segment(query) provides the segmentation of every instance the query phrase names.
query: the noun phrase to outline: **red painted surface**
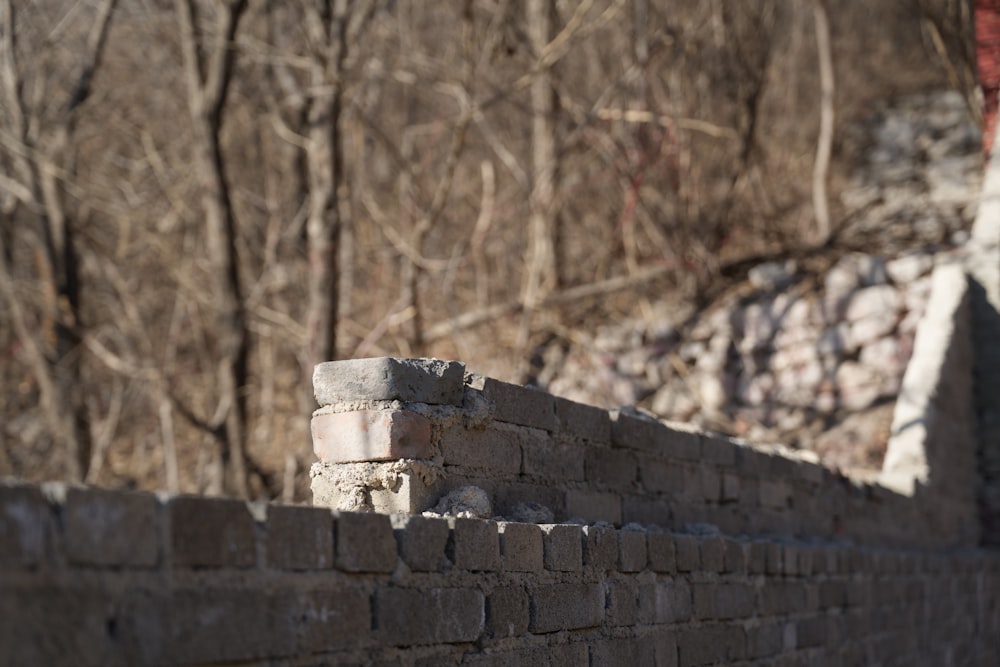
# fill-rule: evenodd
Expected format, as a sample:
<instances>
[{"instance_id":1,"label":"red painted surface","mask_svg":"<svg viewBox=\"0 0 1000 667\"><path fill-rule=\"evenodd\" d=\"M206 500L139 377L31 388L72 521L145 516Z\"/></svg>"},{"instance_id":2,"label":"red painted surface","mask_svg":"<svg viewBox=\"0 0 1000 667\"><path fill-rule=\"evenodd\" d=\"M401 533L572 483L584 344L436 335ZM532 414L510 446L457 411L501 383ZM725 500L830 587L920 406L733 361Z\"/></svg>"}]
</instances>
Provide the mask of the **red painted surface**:
<instances>
[{"instance_id":1,"label":"red painted surface","mask_svg":"<svg viewBox=\"0 0 1000 667\"><path fill-rule=\"evenodd\" d=\"M995 134L998 108L998 93L1000 93L1000 0L975 0L976 57L980 83L984 96L984 124L983 139L985 152L989 154Z\"/></svg>"}]
</instances>

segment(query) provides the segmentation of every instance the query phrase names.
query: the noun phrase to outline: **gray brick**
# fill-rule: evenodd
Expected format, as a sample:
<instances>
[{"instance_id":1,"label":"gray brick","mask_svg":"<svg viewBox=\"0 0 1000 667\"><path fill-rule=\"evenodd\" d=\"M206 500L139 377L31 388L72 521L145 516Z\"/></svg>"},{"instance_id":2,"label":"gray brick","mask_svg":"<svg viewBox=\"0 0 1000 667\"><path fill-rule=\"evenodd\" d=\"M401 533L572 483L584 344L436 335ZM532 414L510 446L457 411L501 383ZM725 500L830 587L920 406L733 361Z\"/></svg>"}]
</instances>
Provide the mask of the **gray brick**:
<instances>
[{"instance_id":1,"label":"gray brick","mask_svg":"<svg viewBox=\"0 0 1000 667\"><path fill-rule=\"evenodd\" d=\"M644 638L601 638L592 641L590 656L592 665L653 665L655 660L655 650L653 642Z\"/></svg>"},{"instance_id":2,"label":"gray brick","mask_svg":"<svg viewBox=\"0 0 1000 667\"><path fill-rule=\"evenodd\" d=\"M229 567L246 568L256 565L254 522L245 502L236 500L187 496L179 496L169 500L166 506L169 522L171 561L175 567Z\"/></svg>"},{"instance_id":3,"label":"gray brick","mask_svg":"<svg viewBox=\"0 0 1000 667\"><path fill-rule=\"evenodd\" d=\"M665 629L659 628L650 635L654 643L655 657L655 667L677 667L678 661L676 635L674 629Z\"/></svg>"},{"instance_id":4,"label":"gray brick","mask_svg":"<svg viewBox=\"0 0 1000 667\"><path fill-rule=\"evenodd\" d=\"M397 400L416 403L462 405L464 382L464 365L458 362L427 359L402 359L382 357L378 358L356 359L320 363L314 368L313 379L315 398L321 406L356 400Z\"/></svg>"},{"instance_id":5,"label":"gray brick","mask_svg":"<svg viewBox=\"0 0 1000 667\"><path fill-rule=\"evenodd\" d=\"M692 609L691 589L688 583L682 579L675 579L671 581L661 581L656 583L654 591L655 601L655 622L659 624L669 624L687 621L691 617Z\"/></svg>"},{"instance_id":6,"label":"gray brick","mask_svg":"<svg viewBox=\"0 0 1000 667\"><path fill-rule=\"evenodd\" d=\"M724 538L724 571L731 573L746 573L746 556L743 543L739 541L729 538Z\"/></svg>"},{"instance_id":7,"label":"gray brick","mask_svg":"<svg viewBox=\"0 0 1000 667\"><path fill-rule=\"evenodd\" d=\"M529 607L529 597L522 586L504 586L493 590L486 598L486 635L495 639L520 636L527 632L530 614Z\"/></svg>"},{"instance_id":8,"label":"gray brick","mask_svg":"<svg viewBox=\"0 0 1000 667\"><path fill-rule=\"evenodd\" d=\"M333 520L331 512L325 508L272 505L267 508L266 531L267 563L270 568L289 570L310 570L331 568L333 564Z\"/></svg>"},{"instance_id":9,"label":"gray brick","mask_svg":"<svg viewBox=\"0 0 1000 667\"><path fill-rule=\"evenodd\" d=\"M157 565L160 553L159 502L150 494L75 488L70 487L67 492L62 521L66 555L71 563L100 566L151 567Z\"/></svg>"},{"instance_id":10,"label":"gray brick","mask_svg":"<svg viewBox=\"0 0 1000 667\"><path fill-rule=\"evenodd\" d=\"M355 586L325 584L313 585L308 590L288 591L283 597L292 598L287 608L291 610L291 617L296 624L297 638L296 653L318 653L345 647L364 645L368 640L371 630L371 598L368 592Z\"/></svg>"},{"instance_id":11,"label":"gray brick","mask_svg":"<svg viewBox=\"0 0 1000 667\"><path fill-rule=\"evenodd\" d=\"M551 433L558 430L558 422L555 410L555 400L553 396L538 390L502 382L491 378L473 375L469 383L471 388L481 391L484 398L493 405L495 420L543 429Z\"/></svg>"},{"instance_id":12,"label":"gray brick","mask_svg":"<svg viewBox=\"0 0 1000 667\"><path fill-rule=\"evenodd\" d=\"M783 651L783 632L784 624L779 622L765 622L755 627L748 627L746 632L747 650L747 657L751 659L770 657Z\"/></svg>"},{"instance_id":13,"label":"gray brick","mask_svg":"<svg viewBox=\"0 0 1000 667\"><path fill-rule=\"evenodd\" d=\"M693 587L694 613L701 620L733 619L752 616L754 609L754 594L752 589L745 584L729 583L695 583Z\"/></svg>"},{"instance_id":14,"label":"gray brick","mask_svg":"<svg viewBox=\"0 0 1000 667\"><path fill-rule=\"evenodd\" d=\"M722 498L722 476L715 464L703 464L698 467L697 472L700 482L701 499L711 503L718 503Z\"/></svg>"},{"instance_id":15,"label":"gray brick","mask_svg":"<svg viewBox=\"0 0 1000 667\"><path fill-rule=\"evenodd\" d=\"M749 543L746 562L747 572L750 574L763 574L766 570L766 566L767 544L759 541L754 541Z\"/></svg>"},{"instance_id":16,"label":"gray brick","mask_svg":"<svg viewBox=\"0 0 1000 667\"><path fill-rule=\"evenodd\" d=\"M498 526L500 547L502 551L502 566L504 571L513 572L538 572L543 570L544 564L544 556L542 532L539 526L531 524L499 522Z\"/></svg>"},{"instance_id":17,"label":"gray brick","mask_svg":"<svg viewBox=\"0 0 1000 667\"><path fill-rule=\"evenodd\" d=\"M770 575L781 575L784 571L783 559L784 551L783 545L775 542L770 542L766 544L766 573Z\"/></svg>"},{"instance_id":18,"label":"gray brick","mask_svg":"<svg viewBox=\"0 0 1000 667\"><path fill-rule=\"evenodd\" d=\"M600 444L609 444L611 437L611 420L607 410L579 403L560 397L555 397L555 410L561 432L573 437Z\"/></svg>"},{"instance_id":19,"label":"gray brick","mask_svg":"<svg viewBox=\"0 0 1000 667\"><path fill-rule=\"evenodd\" d=\"M622 497L622 523L635 523L641 525L652 525L665 526L670 524L672 504L665 501L651 498L647 495L639 495L627 494Z\"/></svg>"},{"instance_id":20,"label":"gray brick","mask_svg":"<svg viewBox=\"0 0 1000 667\"><path fill-rule=\"evenodd\" d=\"M602 570L611 570L617 568L618 558L618 540L616 531L612 528L607 526L583 526L584 563L587 567Z\"/></svg>"},{"instance_id":21,"label":"gray brick","mask_svg":"<svg viewBox=\"0 0 1000 667\"><path fill-rule=\"evenodd\" d=\"M726 466L734 466L736 463L736 450L738 446L730 440L719 437L715 437L707 435L701 435L701 459L716 464Z\"/></svg>"},{"instance_id":22,"label":"gray brick","mask_svg":"<svg viewBox=\"0 0 1000 667\"><path fill-rule=\"evenodd\" d=\"M49 507L38 487L23 485L0 484L0 568L27 568L34 567L41 563L45 555L47 535L51 529L52 521Z\"/></svg>"},{"instance_id":23,"label":"gray brick","mask_svg":"<svg viewBox=\"0 0 1000 667\"><path fill-rule=\"evenodd\" d=\"M652 456L642 456L638 461L638 472L639 482L646 491L657 493L669 493L676 496L683 494L685 489L685 474L686 468L673 462Z\"/></svg>"},{"instance_id":24,"label":"gray brick","mask_svg":"<svg viewBox=\"0 0 1000 667\"><path fill-rule=\"evenodd\" d=\"M498 525L495 521L466 518L448 518L452 533L452 560L456 568L472 571L499 571L501 564Z\"/></svg>"},{"instance_id":25,"label":"gray brick","mask_svg":"<svg viewBox=\"0 0 1000 667\"><path fill-rule=\"evenodd\" d=\"M607 580L606 624L610 626L633 626L639 621L639 605L638 588L634 579L629 578Z\"/></svg>"},{"instance_id":26,"label":"gray brick","mask_svg":"<svg viewBox=\"0 0 1000 667\"><path fill-rule=\"evenodd\" d=\"M637 467L636 460L633 454L626 450L601 447L587 447L584 452L585 470L587 482L597 482L621 490L631 487L637 479Z\"/></svg>"},{"instance_id":27,"label":"gray brick","mask_svg":"<svg viewBox=\"0 0 1000 667\"><path fill-rule=\"evenodd\" d=\"M741 498L741 480L740 476L734 473L726 472L722 474L721 495L721 499L723 503L739 502Z\"/></svg>"},{"instance_id":28,"label":"gray brick","mask_svg":"<svg viewBox=\"0 0 1000 667\"><path fill-rule=\"evenodd\" d=\"M660 532L648 532L647 537L647 545L650 568L655 572L662 573L675 573L677 568L675 542L672 534Z\"/></svg>"},{"instance_id":29,"label":"gray brick","mask_svg":"<svg viewBox=\"0 0 1000 667\"><path fill-rule=\"evenodd\" d=\"M806 597L805 586L798 582L778 580L769 582L757 592L757 601L756 606L759 613L766 616L784 614L804 611L806 607Z\"/></svg>"},{"instance_id":30,"label":"gray brick","mask_svg":"<svg viewBox=\"0 0 1000 667\"><path fill-rule=\"evenodd\" d=\"M485 625L485 597L479 590L455 588L407 589L391 587L375 590L375 624L374 639L381 644L399 646L467 642L476 641L482 633Z\"/></svg>"},{"instance_id":31,"label":"gray brick","mask_svg":"<svg viewBox=\"0 0 1000 667\"><path fill-rule=\"evenodd\" d=\"M698 540L694 535L679 534L675 534L676 563L678 572L692 572L700 570L701 566L700 559L700 549Z\"/></svg>"},{"instance_id":32,"label":"gray brick","mask_svg":"<svg viewBox=\"0 0 1000 667\"><path fill-rule=\"evenodd\" d=\"M522 470L525 477L538 479L548 482L582 481L584 477L584 461L579 446L557 441L549 437L533 439L531 443L524 445L522 449Z\"/></svg>"},{"instance_id":33,"label":"gray brick","mask_svg":"<svg viewBox=\"0 0 1000 667\"><path fill-rule=\"evenodd\" d=\"M599 626L603 620L604 604L604 595L600 584L586 584L566 583L560 584L540 585L533 590L531 596L531 615L530 630L535 633L543 633Z\"/></svg>"},{"instance_id":34,"label":"gray brick","mask_svg":"<svg viewBox=\"0 0 1000 667\"><path fill-rule=\"evenodd\" d=\"M118 642L126 647L125 653L133 657L129 664L201 664L256 660L275 655L287 655L295 649L297 614L292 606L295 602L291 595L272 595L237 584L229 586L207 584L197 587L175 589L165 592L136 589L129 591L118 618Z\"/></svg>"},{"instance_id":35,"label":"gray brick","mask_svg":"<svg viewBox=\"0 0 1000 667\"><path fill-rule=\"evenodd\" d=\"M635 416L617 411L612 411L610 415L611 423L611 439L613 444L618 447L650 452L659 452L663 446L668 430L658 421L651 417L641 416Z\"/></svg>"},{"instance_id":36,"label":"gray brick","mask_svg":"<svg viewBox=\"0 0 1000 667\"><path fill-rule=\"evenodd\" d=\"M440 572L448 563L446 552L451 529L447 520L443 518L435 518L416 515L392 515L391 520L398 546L400 557L412 571Z\"/></svg>"},{"instance_id":37,"label":"gray brick","mask_svg":"<svg viewBox=\"0 0 1000 667\"><path fill-rule=\"evenodd\" d=\"M701 568L707 572L723 572L725 563L725 544L722 538L717 536L706 536L700 540L700 546Z\"/></svg>"},{"instance_id":38,"label":"gray brick","mask_svg":"<svg viewBox=\"0 0 1000 667\"><path fill-rule=\"evenodd\" d=\"M543 536L544 556L545 569L552 571L581 571L583 562L582 533L580 526L567 524L550 524L541 526Z\"/></svg>"},{"instance_id":39,"label":"gray brick","mask_svg":"<svg viewBox=\"0 0 1000 667\"><path fill-rule=\"evenodd\" d=\"M574 489L566 491L566 516L571 519L577 518L589 522L605 522L613 524L620 524L622 520L622 499L617 493Z\"/></svg>"},{"instance_id":40,"label":"gray brick","mask_svg":"<svg viewBox=\"0 0 1000 667\"><path fill-rule=\"evenodd\" d=\"M642 530L635 530L627 528L618 531L619 551L619 569L623 572L639 572L645 569L647 564L647 551L646 532Z\"/></svg>"},{"instance_id":41,"label":"gray brick","mask_svg":"<svg viewBox=\"0 0 1000 667\"><path fill-rule=\"evenodd\" d=\"M354 513L343 512L335 514L335 562L338 569L350 572L394 572L398 559L396 542L389 516L380 514Z\"/></svg>"},{"instance_id":42,"label":"gray brick","mask_svg":"<svg viewBox=\"0 0 1000 667\"><path fill-rule=\"evenodd\" d=\"M521 445L530 447L539 446L536 441L545 442L544 433L494 421L484 428L470 429L454 426L443 429L440 445L445 465L456 465L465 468L513 477L517 476L521 469Z\"/></svg>"},{"instance_id":43,"label":"gray brick","mask_svg":"<svg viewBox=\"0 0 1000 667\"><path fill-rule=\"evenodd\" d=\"M791 489L785 481L777 481L761 479L758 487L759 501L762 507L774 509L786 509L789 504L791 496Z\"/></svg>"},{"instance_id":44,"label":"gray brick","mask_svg":"<svg viewBox=\"0 0 1000 667\"><path fill-rule=\"evenodd\" d=\"M714 625L688 629L679 633L678 642L679 664L683 667L691 667L710 664L727 664L744 659L746 655L746 646L745 633L742 627L734 625Z\"/></svg>"}]
</instances>

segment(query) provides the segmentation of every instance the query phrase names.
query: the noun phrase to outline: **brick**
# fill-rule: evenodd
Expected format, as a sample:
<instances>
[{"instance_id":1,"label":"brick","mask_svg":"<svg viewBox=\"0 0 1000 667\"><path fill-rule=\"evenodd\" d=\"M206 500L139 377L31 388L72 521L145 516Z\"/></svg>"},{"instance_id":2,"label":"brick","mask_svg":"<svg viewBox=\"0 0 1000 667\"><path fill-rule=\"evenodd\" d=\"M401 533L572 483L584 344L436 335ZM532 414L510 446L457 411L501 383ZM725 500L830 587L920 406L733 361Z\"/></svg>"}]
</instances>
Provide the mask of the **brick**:
<instances>
[{"instance_id":1,"label":"brick","mask_svg":"<svg viewBox=\"0 0 1000 667\"><path fill-rule=\"evenodd\" d=\"M759 502L762 507L774 509L787 509L791 495L790 489L787 483L783 481L772 481L761 478L758 488Z\"/></svg>"},{"instance_id":2,"label":"brick","mask_svg":"<svg viewBox=\"0 0 1000 667\"><path fill-rule=\"evenodd\" d=\"M503 586L493 590L486 598L486 613L485 630L486 636L496 639L523 635L527 632L530 613L528 595L522 586Z\"/></svg>"},{"instance_id":3,"label":"brick","mask_svg":"<svg viewBox=\"0 0 1000 667\"><path fill-rule=\"evenodd\" d=\"M485 597L480 590L457 588L407 589L392 587L377 589L374 596L375 618L374 639L381 644L399 646L468 642L476 641L483 632L485 624Z\"/></svg>"},{"instance_id":4,"label":"brick","mask_svg":"<svg viewBox=\"0 0 1000 667\"><path fill-rule=\"evenodd\" d=\"M815 616L801 619L797 623L796 629L797 647L800 648L818 646L822 645L825 641L827 630L826 618L822 616Z\"/></svg>"},{"instance_id":5,"label":"brick","mask_svg":"<svg viewBox=\"0 0 1000 667\"><path fill-rule=\"evenodd\" d=\"M779 653L784 649L783 636L783 623L766 622L754 627L748 627L746 631L747 651L747 657L753 659L769 657Z\"/></svg>"},{"instance_id":6,"label":"brick","mask_svg":"<svg viewBox=\"0 0 1000 667\"><path fill-rule=\"evenodd\" d=\"M682 579L676 579L671 581L657 582L654 589L655 611L655 622L659 624L671 624L686 621L691 618L692 610L692 603L690 585Z\"/></svg>"},{"instance_id":7,"label":"brick","mask_svg":"<svg viewBox=\"0 0 1000 667\"><path fill-rule=\"evenodd\" d=\"M632 453L621 449L615 449L600 447L587 447L584 454L586 481L591 482L596 482L620 489L624 489L633 485L637 478L637 466L635 457Z\"/></svg>"},{"instance_id":8,"label":"brick","mask_svg":"<svg viewBox=\"0 0 1000 667\"><path fill-rule=\"evenodd\" d=\"M59 577L58 584L51 575L40 580L33 577L31 585L11 585L11 579L6 577L0 593L0 664L20 667L22 665L95 665L108 664L110 651L114 648L106 628L108 622L115 623L114 606L109 591L105 590L96 582L87 582L86 574L74 573L69 576Z\"/></svg>"},{"instance_id":9,"label":"brick","mask_svg":"<svg viewBox=\"0 0 1000 667\"><path fill-rule=\"evenodd\" d=\"M551 433L557 431L559 424L556 415L554 397L547 393L534 389L506 383L490 378L474 375L468 383L471 388L482 392L483 397L493 406L494 420L542 429Z\"/></svg>"},{"instance_id":10,"label":"brick","mask_svg":"<svg viewBox=\"0 0 1000 667\"><path fill-rule=\"evenodd\" d=\"M591 645L590 652L591 665L653 665L655 660L655 650L653 642L642 638L606 638L594 640Z\"/></svg>"},{"instance_id":11,"label":"brick","mask_svg":"<svg viewBox=\"0 0 1000 667\"><path fill-rule=\"evenodd\" d=\"M650 567L654 572L663 573L676 573L676 553L674 539L671 534L659 532L647 532L647 547Z\"/></svg>"},{"instance_id":12,"label":"brick","mask_svg":"<svg viewBox=\"0 0 1000 667\"><path fill-rule=\"evenodd\" d=\"M720 501L722 497L722 476L717 467L713 464L702 464L697 470L697 474L699 479L701 498L706 501L712 503L716 503Z\"/></svg>"},{"instance_id":13,"label":"brick","mask_svg":"<svg viewBox=\"0 0 1000 667\"><path fill-rule=\"evenodd\" d=\"M599 444L610 444L611 436L611 420L607 410L579 403L560 397L555 397L555 410L560 432L576 438Z\"/></svg>"},{"instance_id":14,"label":"brick","mask_svg":"<svg viewBox=\"0 0 1000 667\"><path fill-rule=\"evenodd\" d=\"M612 527L602 526L583 526L584 563L587 567L602 570L610 570L616 568L618 561L618 540L616 531Z\"/></svg>"},{"instance_id":15,"label":"brick","mask_svg":"<svg viewBox=\"0 0 1000 667\"><path fill-rule=\"evenodd\" d=\"M770 575L781 575L784 571L783 559L784 553L783 544L771 542L766 544L766 573Z\"/></svg>"},{"instance_id":16,"label":"brick","mask_svg":"<svg viewBox=\"0 0 1000 667\"><path fill-rule=\"evenodd\" d=\"M73 563L97 566L152 567L158 563L160 551L159 504L154 496L150 494L75 488L70 487L67 492L62 514L63 533L65 541L64 547L68 560Z\"/></svg>"},{"instance_id":17,"label":"brick","mask_svg":"<svg viewBox=\"0 0 1000 667\"><path fill-rule=\"evenodd\" d=\"M571 519L581 519L587 522L605 522L613 524L620 524L622 520L622 499L617 493L583 490L576 489L566 491L566 515Z\"/></svg>"},{"instance_id":18,"label":"brick","mask_svg":"<svg viewBox=\"0 0 1000 667\"><path fill-rule=\"evenodd\" d=\"M563 583L559 584L540 585L533 590L531 596L531 613L530 630L535 633L543 633L599 626L603 620L604 604L604 594L600 584Z\"/></svg>"},{"instance_id":19,"label":"brick","mask_svg":"<svg viewBox=\"0 0 1000 667\"><path fill-rule=\"evenodd\" d=\"M783 573L787 576L795 576L800 574L799 563L799 559L800 551L798 546L788 544L783 546L783 555L782 559L783 567Z\"/></svg>"},{"instance_id":20,"label":"brick","mask_svg":"<svg viewBox=\"0 0 1000 667\"><path fill-rule=\"evenodd\" d=\"M678 572L690 572L697 571L701 568L700 557L700 549L698 540L694 535L675 534L676 563Z\"/></svg>"},{"instance_id":21,"label":"brick","mask_svg":"<svg viewBox=\"0 0 1000 667\"><path fill-rule=\"evenodd\" d=\"M399 555L412 571L429 572L442 571L448 564L446 552L451 530L448 521L443 518L435 518L416 515L392 515L391 522L397 543Z\"/></svg>"},{"instance_id":22,"label":"brick","mask_svg":"<svg viewBox=\"0 0 1000 667\"><path fill-rule=\"evenodd\" d=\"M230 586L212 584L161 591L134 589L128 591L120 605L115 629L116 641L123 648L122 653L130 657L126 664L162 664L217 663L256 660L275 655L286 655L295 650L296 624L300 619L294 597L289 595L273 595L237 583Z\"/></svg>"},{"instance_id":23,"label":"brick","mask_svg":"<svg viewBox=\"0 0 1000 667\"><path fill-rule=\"evenodd\" d=\"M693 587L694 614L701 620L713 620L742 618L752 616L754 609L754 596L753 591L748 585L732 583L695 583Z\"/></svg>"},{"instance_id":24,"label":"brick","mask_svg":"<svg viewBox=\"0 0 1000 667\"><path fill-rule=\"evenodd\" d=\"M701 435L701 459L715 464L726 466L734 466L736 463L736 451L738 446L730 440L706 435Z\"/></svg>"},{"instance_id":25,"label":"brick","mask_svg":"<svg viewBox=\"0 0 1000 667\"><path fill-rule=\"evenodd\" d=\"M638 474L639 482L646 491L657 493L670 493L674 495L680 495L684 492L685 486L686 468L675 463L666 461L654 456L644 456L638 460Z\"/></svg>"},{"instance_id":26,"label":"brick","mask_svg":"<svg viewBox=\"0 0 1000 667\"><path fill-rule=\"evenodd\" d=\"M721 537L709 535L701 539L700 546L701 568L707 572L723 572L725 563L725 543Z\"/></svg>"},{"instance_id":27,"label":"brick","mask_svg":"<svg viewBox=\"0 0 1000 667\"><path fill-rule=\"evenodd\" d=\"M544 558L545 569L552 571L581 571L583 563L582 532L580 526L565 524L550 524L541 526L543 536Z\"/></svg>"},{"instance_id":28,"label":"brick","mask_svg":"<svg viewBox=\"0 0 1000 667\"><path fill-rule=\"evenodd\" d=\"M430 459L433 455L430 439L430 422L424 415L408 410L359 410L347 412L330 412L328 407L314 413L311 423L314 454L324 463L341 463L375 461L389 461L399 459Z\"/></svg>"},{"instance_id":29,"label":"brick","mask_svg":"<svg viewBox=\"0 0 1000 667\"><path fill-rule=\"evenodd\" d=\"M455 465L480 471L485 470L495 474L515 477L521 472L521 445L536 446L534 441L545 436L538 431L527 431L523 428L502 423L494 422L483 428L469 429L456 426L443 429L440 445L445 465Z\"/></svg>"},{"instance_id":30,"label":"brick","mask_svg":"<svg viewBox=\"0 0 1000 667\"><path fill-rule=\"evenodd\" d=\"M565 517L565 502L566 494L565 490L549 483L508 483L498 484L493 488L494 509L499 515L516 516L516 507L521 504L538 504L551 510L556 518L560 520Z\"/></svg>"},{"instance_id":31,"label":"brick","mask_svg":"<svg viewBox=\"0 0 1000 667\"><path fill-rule=\"evenodd\" d=\"M229 567L246 568L256 565L254 522L245 502L236 500L187 496L180 496L170 499L166 506L169 522L171 561L175 567Z\"/></svg>"},{"instance_id":32,"label":"brick","mask_svg":"<svg viewBox=\"0 0 1000 667\"><path fill-rule=\"evenodd\" d=\"M701 451L701 434L694 430L687 424L672 422L665 422L664 440L660 449L661 455L671 459L681 459L691 461L696 461L700 459Z\"/></svg>"},{"instance_id":33,"label":"brick","mask_svg":"<svg viewBox=\"0 0 1000 667\"><path fill-rule=\"evenodd\" d=\"M302 591L289 591L284 596L292 598L288 607L296 625L297 653L315 653L364 644L371 633L371 596L364 589L353 586L336 586L321 584Z\"/></svg>"},{"instance_id":34,"label":"brick","mask_svg":"<svg viewBox=\"0 0 1000 667\"><path fill-rule=\"evenodd\" d=\"M725 554L724 571L734 573L745 573L746 569L746 556L743 543L734 539L724 538L724 548Z\"/></svg>"},{"instance_id":35,"label":"brick","mask_svg":"<svg viewBox=\"0 0 1000 667\"><path fill-rule=\"evenodd\" d=\"M645 531L626 528L618 531L619 556L618 560L620 572L639 572L645 569L648 561L646 535Z\"/></svg>"},{"instance_id":36,"label":"brick","mask_svg":"<svg viewBox=\"0 0 1000 667\"><path fill-rule=\"evenodd\" d=\"M544 564L544 553L542 533L539 526L531 524L499 522L498 527L499 539L502 556L502 566L504 571L513 572L538 572L543 570Z\"/></svg>"},{"instance_id":37,"label":"brick","mask_svg":"<svg viewBox=\"0 0 1000 667\"><path fill-rule=\"evenodd\" d=\"M606 624L610 626L632 626L638 622L639 614L639 606L638 589L634 579L627 578L625 579L612 579L607 581Z\"/></svg>"},{"instance_id":38,"label":"brick","mask_svg":"<svg viewBox=\"0 0 1000 667\"><path fill-rule=\"evenodd\" d=\"M652 499L647 495L623 495L622 502L622 522L644 525L668 526L670 522L672 509L671 504L662 500Z\"/></svg>"},{"instance_id":39,"label":"brick","mask_svg":"<svg viewBox=\"0 0 1000 667\"><path fill-rule=\"evenodd\" d=\"M379 358L355 359L320 363L314 368L313 379L315 398L321 406L356 400L398 400L406 402L462 406L465 366L459 362L430 359L404 359L381 357Z\"/></svg>"},{"instance_id":40,"label":"brick","mask_svg":"<svg viewBox=\"0 0 1000 667\"><path fill-rule=\"evenodd\" d=\"M676 635L674 629L658 629L650 635L654 644L654 663L656 667L677 667L678 661Z\"/></svg>"},{"instance_id":41,"label":"brick","mask_svg":"<svg viewBox=\"0 0 1000 667\"><path fill-rule=\"evenodd\" d=\"M763 574L766 570L767 543L757 541L749 542L746 561L747 572L750 574Z\"/></svg>"},{"instance_id":42,"label":"brick","mask_svg":"<svg viewBox=\"0 0 1000 667\"><path fill-rule=\"evenodd\" d=\"M390 520L387 515L377 514L344 512L335 514L335 562L338 569L350 572L394 572L398 560L397 546Z\"/></svg>"},{"instance_id":43,"label":"brick","mask_svg":"<svg viewBox=\"0 0 1000 667\"><path fill-rule=\"evenodd\" d=\"M757 601L756 605L759 613L766 616L791 613L804 611L806 607L806 597L805 586L801 583L789 581L770 581L757 592Z\"/></svg>"},{"instance_id":44,"label":"brick","mask_svg":"<svg viewBox=\"0 0 1000 667\"><path fill-rule=\"evenodd\" d=\"M726 664L744 659L746 654L746 642L743 628L735 625L717 625L686 629L679 634L678 643L679 665L683 667L691 667L710 664Z\"/></svg>"},{"instance_id":45,"label":"brick","mask_svg":"<svg viewBox=\"0 0 1000 667\"><path fill-rule=\"evenodd\" d=\"M721 495L722 502L739 502L741 499L741 480L740 476L734 473L727 472L722 474Z\"/></svg>"},{"instance_id":46,"label":"brick","mask_svg":"<svg viewBox=\"0 0 1000 667\"><path fill-rule=\"evenodd\" d=\"M525 444L522 448L522 471L526 477L539 479L550 482L580 481L584 479L584 462L579 446L556 441L548 437L533 439L530 444Z\"/></svg>"},{"instance_id":47,"label":"brick","mask_svg":"<svg viewBox=\"0 0 1000 667\"><path fill-rule=\"evenodd\" d=\"M40 564L45 556L46 540L52 524L49 506L40 490L35 486L4 484L0 483L0 568L32 568Z\"/></svg>"},{"instance_id":48,"label":"brick","mask_svg":"<svg viewBox=\"0 0 1000 667\"><path fill-rule=\"evenodd\" d=\"M458 517L448 519L452 534L452 560L456 568L471 571L498 571L501 565L500 548L497 523L493 521Z\"/></svg>"},{"instance_id":49,"label":"brick","mask_svg":"<svg viewBox=\"0 0 1000 667\"><path fill-rule=\"evenodd\" d=\"M617 447L650 452L657 452L661 450L667 436L667 430L662 423L652 417L631 415L618 411L611 411L610 415L611 423L611 443Z\"/></svg>"},{"instance_id":50,"label":"brick","mask_svg":"<svg viewBox=\"0 0 1000 667\"><path fill-rule=\"evenodd\" d=\"M272 505L267 508L266 528L267 564L270 568L286 570L315 570L331 568L333 564L333 520L331 512L325 508Z\"/></svg>"}]
</instances>

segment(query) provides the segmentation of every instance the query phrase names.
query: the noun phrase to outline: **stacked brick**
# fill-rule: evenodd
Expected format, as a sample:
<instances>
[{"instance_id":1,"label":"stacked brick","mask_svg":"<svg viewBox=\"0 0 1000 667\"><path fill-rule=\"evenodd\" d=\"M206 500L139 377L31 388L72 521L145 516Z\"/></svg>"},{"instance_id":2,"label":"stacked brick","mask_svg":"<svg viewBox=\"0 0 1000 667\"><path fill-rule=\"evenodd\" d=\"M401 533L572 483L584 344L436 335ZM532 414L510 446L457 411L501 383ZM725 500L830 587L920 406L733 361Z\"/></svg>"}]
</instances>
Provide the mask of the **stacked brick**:
<instances>
[{"instance_id":1,"label":"stacked brick","mask_svg":"<svg viewBox=\"0 0 1000 667\"><path fill-rule=\"evenodd\" d=\"M723 536L562 524L540 525L469 519L331 512L321 508L254 505L229 500L11 485L0 486L0 664L109 665L236 663L255 666L296 664L657 665L993 664L1000 646L1000 555L985 551L918 551L787 540L735 539Z\"/></svg>"},{"instance_id":2,"label":"stacked brick","mask_svg":"<svg viewBox=\"0 0 1000 667\"><path fill-rule=\"evenodd\" d=\"M516 516L518 506L533 503L549 508L556 520L651 525L678 530L702 524L712 524L725 534L861 540L869 544L904 546L975 545L979 527L971 494L965 504L935 502L922 486L912 498L876 484L851 479L778 448L767 451L734 441L665 424L636 413L601 410L531 389L465 373L461 363L432 360L378 358L325 363L317 367L314 381L320 407L313 419L314 448L320 460L313 468L314 504L340 509L412 514L430 509L445 492L470 484L486 490L497 516Z\"/></svg>"}]
</instances>

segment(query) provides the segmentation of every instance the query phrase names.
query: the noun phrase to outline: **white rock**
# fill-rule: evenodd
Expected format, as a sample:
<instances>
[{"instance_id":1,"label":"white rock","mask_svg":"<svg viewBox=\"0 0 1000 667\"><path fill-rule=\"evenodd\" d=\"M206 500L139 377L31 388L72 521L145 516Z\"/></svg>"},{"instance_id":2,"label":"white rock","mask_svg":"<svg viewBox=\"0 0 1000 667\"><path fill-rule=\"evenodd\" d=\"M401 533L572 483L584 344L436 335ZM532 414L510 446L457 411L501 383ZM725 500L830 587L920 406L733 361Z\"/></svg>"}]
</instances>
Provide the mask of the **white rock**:
<instances>
[{"instance_id":1,"label":"white rock","mask_svg":"<svg viewBox=\"0 0 1000 667\"><path fill-rule=\"evenodd\" d=\"M840 401L843 406L851 410L859 410L871 406L880 395L880 378L877 372L870 368L851 361L843 363L837 370L836 378Z\"/></svg>"},{"instance_id":2,"label":"white rock","mask_svg":"<svg viewBox=\"0 0 1000 667\"><path fill-rule=\"evenodd\" d=\"M934 261L933 255L920 253L916 253L899 257L886 262L886 272L894 284L907 287L914 281L924 275L928 274L933 267Z\"/></svg>"}]
</instances>

